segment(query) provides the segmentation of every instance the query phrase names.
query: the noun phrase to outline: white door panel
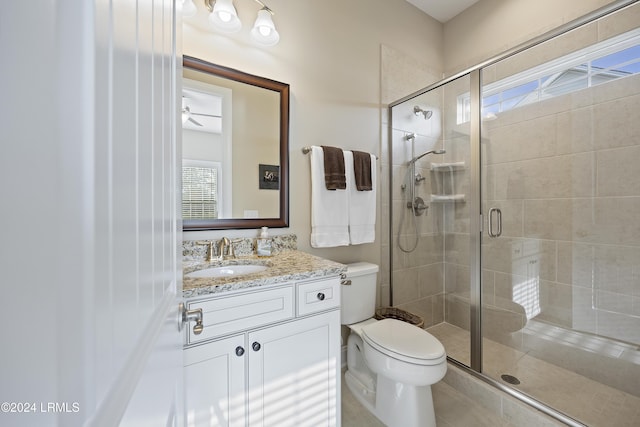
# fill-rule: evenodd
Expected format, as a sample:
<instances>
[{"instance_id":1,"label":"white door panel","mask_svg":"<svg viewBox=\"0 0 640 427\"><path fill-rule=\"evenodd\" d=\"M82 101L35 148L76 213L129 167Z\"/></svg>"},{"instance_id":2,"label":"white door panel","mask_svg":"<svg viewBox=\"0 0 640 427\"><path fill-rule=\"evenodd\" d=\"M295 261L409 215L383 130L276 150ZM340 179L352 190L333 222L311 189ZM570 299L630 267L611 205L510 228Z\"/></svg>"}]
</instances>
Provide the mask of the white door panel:
<instances>
[{"instance_id":1,"label":"white door panel","mask_svg":"<svg viewBox=\"0 0 640 427\"><path fill-rule=\"evenodd\" d=\"M68 0L38 5L38 14L26 2L1 2L0 14L3 18L0 48L13 59L2 64L3 113L0 117L2 140L0 147L0 197L13 207L0 210L0 220L5 227L0 254L3 301L10 301L0 312L2 351L0 355L0 401L34 403L35 413L0 414L0 425L24 426L129 425L173 425L181 416L182 337L178 329L178 301L181 297L179 192L178 165L180 137L176 132L181 54L176 48L180 27L176 22L173 0Z\"/></svg>"}]
</instances>

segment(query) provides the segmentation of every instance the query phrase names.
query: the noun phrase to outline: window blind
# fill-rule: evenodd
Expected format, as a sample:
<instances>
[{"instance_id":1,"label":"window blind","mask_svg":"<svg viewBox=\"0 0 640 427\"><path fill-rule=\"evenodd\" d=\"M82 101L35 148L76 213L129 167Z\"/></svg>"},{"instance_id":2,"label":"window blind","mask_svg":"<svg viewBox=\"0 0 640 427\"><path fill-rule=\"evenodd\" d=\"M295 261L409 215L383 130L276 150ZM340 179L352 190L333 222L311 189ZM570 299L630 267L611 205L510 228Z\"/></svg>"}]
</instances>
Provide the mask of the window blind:
<instances>
[{"instance_id":1,"label":"window blind","mask_svg":"<svg viewBox=\"0 0 640 427\"><path fill-rule=\"evenodd\" d=\"M216 168L197 167L191 166L183 166L182 171L182 215L183 219L213 219L218 218L218 211L217 188L218 180Z\"/></svg>"}]
</instances>

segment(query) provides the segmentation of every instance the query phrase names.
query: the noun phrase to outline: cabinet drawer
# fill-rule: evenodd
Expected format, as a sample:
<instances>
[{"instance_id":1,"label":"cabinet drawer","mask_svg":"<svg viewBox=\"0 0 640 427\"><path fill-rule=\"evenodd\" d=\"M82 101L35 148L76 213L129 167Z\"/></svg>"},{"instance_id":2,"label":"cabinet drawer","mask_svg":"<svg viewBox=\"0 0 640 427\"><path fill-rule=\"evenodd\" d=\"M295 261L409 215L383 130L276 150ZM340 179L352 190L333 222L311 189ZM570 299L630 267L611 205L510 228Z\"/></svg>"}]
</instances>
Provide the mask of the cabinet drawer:
<instances>
[{"instance_id":1,"label":"cabinet drawer","mask_svg":"<svg viewBox=\"0 0 640 427\"><path fill-rule=\"evenodd\" d=\"M297 299L298 315L305 315L341 306L340 305L340 282L338 277L329 279L299 284L297 287Z\"/></svg>"},{"instance_id":2,"label":"cabinet drawer","mask_svg":"<svg viewBox=\"0 0 640 427\"><path fill-rule=\"evenodd\" d=\"M227 296L210 300L193 302L188 304L189 309L202 309L204 331L199 335L194 335L192 326L189 328L187 342L190 344L217 337L292 318L294 317L293 296L293 286L289 286L281 288L264 290L234 296Z\"/></svg>"}]
</instances>

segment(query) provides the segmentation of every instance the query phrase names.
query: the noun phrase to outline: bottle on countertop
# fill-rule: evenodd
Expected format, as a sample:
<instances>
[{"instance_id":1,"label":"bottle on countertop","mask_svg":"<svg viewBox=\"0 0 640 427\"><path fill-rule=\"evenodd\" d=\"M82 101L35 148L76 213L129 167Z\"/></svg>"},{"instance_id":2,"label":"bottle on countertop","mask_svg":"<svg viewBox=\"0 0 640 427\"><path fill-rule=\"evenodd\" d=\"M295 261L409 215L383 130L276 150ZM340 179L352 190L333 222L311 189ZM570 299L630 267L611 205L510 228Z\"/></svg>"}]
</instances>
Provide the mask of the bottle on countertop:
<instances>
[{"instance_id":1,"label":"bottle on countertop","mask_svg":"<svg viewBox=\"0 0 640 427\"><path fill-rule=\"evenodd\" d=\"M268 234L268 227L262 227L259 237L257 238L256 251L258 256L272 256L272 240Z\"/></svg>"}]
</instances>

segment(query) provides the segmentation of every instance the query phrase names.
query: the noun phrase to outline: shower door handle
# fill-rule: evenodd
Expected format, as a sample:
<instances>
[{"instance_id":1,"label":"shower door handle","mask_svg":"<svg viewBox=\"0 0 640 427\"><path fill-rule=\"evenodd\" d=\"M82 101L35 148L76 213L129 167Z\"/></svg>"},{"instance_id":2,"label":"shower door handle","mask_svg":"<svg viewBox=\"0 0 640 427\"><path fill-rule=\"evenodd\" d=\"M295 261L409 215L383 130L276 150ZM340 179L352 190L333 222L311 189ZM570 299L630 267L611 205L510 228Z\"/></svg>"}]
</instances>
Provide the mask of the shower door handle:
<instances>
[{"instance_id":1,"label":"shower door handle","mask_svg":"<svg viewBox=\"0 0 640 427\"><path fill-rule=\"evenodd\" d=\"M493 238L498 237L502 234L502 214L500 209L494 207L489 210L488 221L488 235ZM497 220L497 230L494 230L493 222L494 212Z\"/></svg>"}]
</instances>

